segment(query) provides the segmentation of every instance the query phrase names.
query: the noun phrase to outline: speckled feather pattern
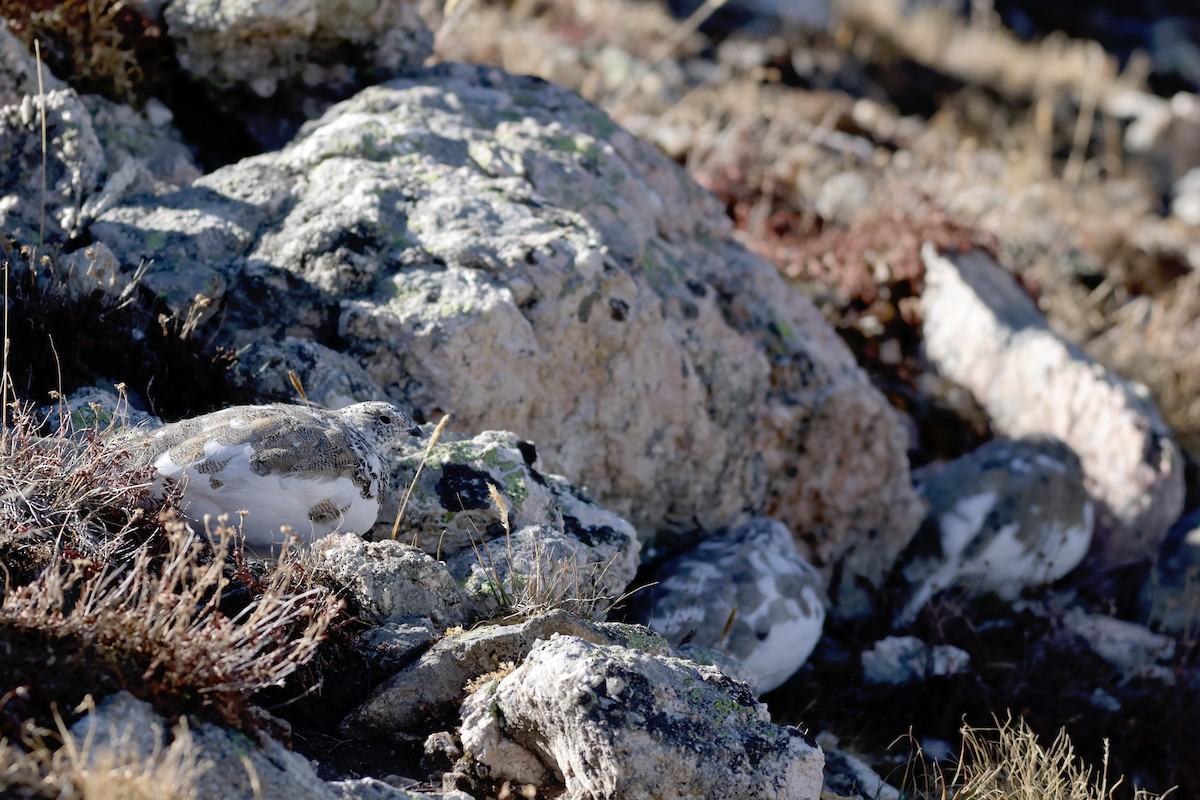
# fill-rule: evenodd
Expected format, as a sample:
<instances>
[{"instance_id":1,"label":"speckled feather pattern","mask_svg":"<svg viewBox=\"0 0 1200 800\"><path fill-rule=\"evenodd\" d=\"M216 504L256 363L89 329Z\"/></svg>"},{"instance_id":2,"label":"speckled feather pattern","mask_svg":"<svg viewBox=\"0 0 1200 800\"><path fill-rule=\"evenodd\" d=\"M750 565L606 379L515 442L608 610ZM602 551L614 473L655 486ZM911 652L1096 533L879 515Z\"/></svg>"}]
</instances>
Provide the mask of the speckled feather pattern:
<instances>
[{"instance_id":1,"label":"speckled feather pattern","mask_svg":"<svg viewBox=\"0 0 1200 800\"><path fill-rule=\"evenodd\" d=\"M824 585L819 573L801 557L786 526L769 520L756 520L728 535L704 541L690 551L661 564L652 575L657 584L644 592L636 614L650 627L677 645L684 642L720 649L739 660L756 679L758 692L768 691L782 683L803 664L820 638L825 618Z\"/></svg>"},{"instance_id":2,"label":"speckled feather pattern","mask_svg":"<svg viewBox=\"0 0 1200 800\"><path fill-rule=\"evenodd\" d=\"M205 515L228 514L235 523L240 509L249 511L242 528L248 546L257 550L273 548L284 540L279 527L286 525L307 542L338 529L361 533L374 525L388 478L382 452L401 435L420 433L410 418L390 403L367 401L334 411L284 404L236 407L163 426L146 437L147 458L162 476L184 482L184 512L193 524L203 528Z\"/></svg>"},{"instance_id":3,"label":"speckled feather pattern","mask_svg":"<svg viewBox=\"0 0 1200 800\"><path fill-rule=\"evenodd\" d=\"M1078 458L1064 443L1047 438L1020 441L995 441L962 458L953 470L933 469L919 481L918 490L930 501L931 515L914 542L913 555L903 572L913 586L911 597L895 620L897 625L911 624L924 604L940 591L959 584L976 591L991 591L1008 600L1015 599L1024 588L1054 582L1075 568L1084 559L1093 534L1094 508L1083 484Z\"/></svg>"}]
</instances>

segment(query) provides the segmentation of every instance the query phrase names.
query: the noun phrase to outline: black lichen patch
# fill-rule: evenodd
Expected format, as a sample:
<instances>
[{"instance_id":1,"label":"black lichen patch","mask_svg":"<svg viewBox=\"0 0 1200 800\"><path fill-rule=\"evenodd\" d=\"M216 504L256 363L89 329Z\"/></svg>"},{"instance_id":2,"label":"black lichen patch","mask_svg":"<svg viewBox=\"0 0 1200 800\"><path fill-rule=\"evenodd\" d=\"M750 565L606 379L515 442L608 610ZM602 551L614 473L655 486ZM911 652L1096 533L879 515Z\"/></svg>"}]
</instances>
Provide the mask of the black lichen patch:
<instances>
[{"instance_id":1,"label":"black lichen patch","mask_svg":"<svg viewBox=\"0 0 1200 800\"><path fill-rule=\"evenodd\" d=\"M436 490L443 508L454 511L464 511L486 509L492 504L488 488L489 484L499 490L503 488L486 472L461 464L446 464L443 468L436 486Z\"/></svg>"},{"instance_id":2,"label":"black lichen patch","mask_svg":"<svg viewBox=\"0 0 1200 800\"><path fill-rule=\"evenodd\" d=\"M537 451L534 443L522 440L517 442L516 446L527 466L533 467L537 459ZM544 484L544 480L538 474L537 479L541 479Z\"/></svg>"},{"instance_id":3,"label":"black lichen patch","mask_svg":"<svg viewBox=\"0 0 1200 800\"><path fill-rule=\"evenodd\" d=\"M578 540L590 547L596 547L600 545L620 544L626 541L626 537L618 533L612 528L608 526L585 526L574 516L564 515L562 521L564 532L571 537Z\"/></svg>"},{"instance_id":4,"label":"black lichen patch","mask_svg":"<svg viewBox=\"0 0 1200 800\"><path fill-rule=\"evenodd\" d=\"M702 710L694 707L655 704L654 698L662 694L662 687L655 685L650 676L610 662L602 665L598 676L591 682L590 691L580 697L579 704L588 711L588 715L612 730L630 729L643 730L657 740L695 747L700 758L720 759L736 774L756 774L768 759L776 758L790 747L791 732L768 722L759 723L753 709L755 701L748 687L723 676L711 692L697 689L697 698L707 698L713 705ZM609 678L619 678L624 687L617 697L609 698L603 695ZM737 724L728 725L722 723L730 714L741 718Z\"/></svg>"}]
</instances>

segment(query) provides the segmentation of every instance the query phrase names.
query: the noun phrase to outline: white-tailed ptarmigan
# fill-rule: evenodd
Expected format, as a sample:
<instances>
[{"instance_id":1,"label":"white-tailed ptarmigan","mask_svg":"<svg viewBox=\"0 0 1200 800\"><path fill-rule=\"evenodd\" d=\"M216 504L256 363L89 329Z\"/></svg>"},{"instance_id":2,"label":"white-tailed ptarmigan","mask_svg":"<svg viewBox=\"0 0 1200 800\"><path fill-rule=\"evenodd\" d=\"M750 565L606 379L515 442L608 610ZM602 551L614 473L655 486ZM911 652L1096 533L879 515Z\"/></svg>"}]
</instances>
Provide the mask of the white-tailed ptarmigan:
<instances>
[{"instance_id":1,"label":"white-tailed ptarmigan","mask_svg":"<svg viewBox=\"0 0 1200 800\"><path fill-rule=\"evenodd\" d=\"M1077 455L1065 444L1048 436L1019 440L995 440L958 459L913 472L917 490L930 503L926 519L909 548L902 573L911 587L910 598L894 622L900 627L914 621L923 606L940 591L959 584L974 592L992 592L1011 601L1025 588L1053 582L1074 569L1085 557L1093 535L1094 511Z\"/></svg>"},{"instance_id":2,"label":"white-tailed ptarmigan","mask_svg":"<svg viewBox=\"0 0 1200 800\"><path fill-rule=\"evenodd\" d=\"M805 663L821 636L825 618L824 585L819 573L801 556L788 528L780 522L759 518L722 535L701 542L692 549L657 566L650 578L658 583L632 595L630 603L631 616L665 637L672 645L689 644L721 650L739 661L754 681L756 694L772 690L783 683Z\"/></svg>"},{"instance_id":3,"label":"white-tailed ptarmigan","mask_svg":"<svg viewBox=\"0 0 1200 800\"><path fill-rule=\"evenodd\" d=\"M147 459L161 476L183 483L183 512L188 521L203 531L206 515L214 525L219 515L228 514L231 524L238 524L241 509L249 512L241 522L247 548L264 555L285 541L281 526L287 526L306 544L337 530L363 534L375 524L389 476L382 452L402 434L420 435L420 428L394 405L384 402L363 402L334 411L284 404L233 407L166 425L146 435Z\"/></svg>"}]
</instances>

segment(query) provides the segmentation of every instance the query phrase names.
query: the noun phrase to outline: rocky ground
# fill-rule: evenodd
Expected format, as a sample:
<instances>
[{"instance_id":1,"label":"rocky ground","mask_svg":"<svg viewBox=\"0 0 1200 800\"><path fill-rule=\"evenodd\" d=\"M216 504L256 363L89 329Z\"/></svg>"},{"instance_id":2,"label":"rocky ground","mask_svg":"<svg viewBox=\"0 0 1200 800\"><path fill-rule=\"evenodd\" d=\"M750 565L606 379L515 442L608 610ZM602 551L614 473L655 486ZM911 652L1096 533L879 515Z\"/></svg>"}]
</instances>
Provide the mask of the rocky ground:
<instances>
[{"instance_id":1,"label":"rocky ground","mask_svg":"<svg viewBox=\"0 0 1200 800\"><path fill-rule=\"evenodd\" d=\"M889 3L844 3L827 35L676 39L668 49L656 14L640 5L585 4L508 11L492 5L437 44L455 57L484 58L576 87L638 133L656 142L724 200L740 241L769 259L809 294L880 388L911 419L909 457L914 466L966 453L993 436L1051 429L1099 459L1097 476L1111 467L1114 430L1094 415L1084 424L1063 423L1081 403L1051 387L1067 363L1010 346L1012 323L992 330L994 285L982 291L982 306L966 294L945 303L961 325L930 321L930 261L921 257L922 244L984 248L1033 296L1060 348L1087 354L1117 374L1144 383L1182 446L1187 508L1196 503L1194 404L1195 305L1196 219L1188 215L1188 173L1198 160L1194 100L1195 83L1163 65L1163 54L1148 47L1150 62L1117 60L1130 52L1085 41L1098 29L1077 30L1081 37L1022 42L986 18L971 21L931 11L903 16ZM961 676L929 678L922 690L851 686L829 694L828 685L888 630L850 624L827 636L810 664L810 690L771 703L792 719L840 718L828 728L869 739L877 752L909 730L953 743L960 722L1017 706L1045 736L1065 724L1094 762L1101 757L1095 737L1109 736L1122 770L1157 788L1194 785L1183 755L1164 752L1196 734L1171 705L1195 706L1194 676L1180 684L1135 678L1081 652L1076 629L1036 613L1013 620L1010 610L948 605L918 623L923 640L970 650L973 666ZM1141 587L1144 569L1097 570L1072 588L1096 609L1174 629L1193 614ZM1156 575L1187 569L1191 524L1184 518L1156 558ZM1191 676L1195 654L1185 633L1166 670ZM1147 503L1141 488L1136 502L1165 512L1156 529L1173 517L1179 499ZM1100 696L1109 692L1130 699L1103 708ZM1080 441L1094 435L1108 443L1098 448ZM1040 8L1028 12L1043 21L1054 11ZM1163 13L1164 22L1186 27L1187 22Z\"/></svg>"},{"instance_id":2,"label":"rocky ground","mask_svg":"<svg viewBox=\"0 0 1200 800\"><path fill-rule=\"evenodd\" d=\"M1196 669L1200 348L1200 113L1186 10L1167 8L1108 27L1099 13L1062 36L1052 10L1000 4L968 14L886 0L850 0L777 22L763 8L705 7L687 22L645 1L382 3L372 12L298 0L274 7L177 1L159 5L71 2L34 9L0 2L0 215L6 239L6 395L51 410L5 412L0 630L0 789L22 796L174 795L375 798L426 796L700 797L933 796L976 779L954 774L964 727L1048 743L1063 727L1083 760L1150 792L1200 792L1191 744L1200 739L1200 679ZM155 494L122 429L238 403L296 399L297 387L322 406L387 397L411 409L434 441L396 447L389 499L368 539L339 535L271 566L192 537L167 513L186 499ZM828 609L771 617L818 642L801 669L779 687L736 639L762 595L719 593L745 573L747 586L786 586L785 574L812 576ZM706 540L731 545L715 585L675 598L705 622L654 634L635 624L639 590ZM755 563L754 531L791 532L773 563ZM963 770L988 763L986 749L967 733ZM1050 757L1040 758L1034 793L1050 795Z\"/></svg>"}]
</instances>

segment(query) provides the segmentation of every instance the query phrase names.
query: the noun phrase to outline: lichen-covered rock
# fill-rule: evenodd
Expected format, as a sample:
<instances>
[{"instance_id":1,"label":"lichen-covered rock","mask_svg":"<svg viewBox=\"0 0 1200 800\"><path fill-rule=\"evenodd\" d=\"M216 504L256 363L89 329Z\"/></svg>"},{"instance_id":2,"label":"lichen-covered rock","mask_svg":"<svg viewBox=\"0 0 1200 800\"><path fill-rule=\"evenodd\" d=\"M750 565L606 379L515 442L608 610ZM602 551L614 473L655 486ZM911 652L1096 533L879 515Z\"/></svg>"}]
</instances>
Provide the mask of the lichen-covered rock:
<instances>
[{"instance_id":1,"label":"lichen-covered rock","mask_svg":"<svg viewBox=\"0 0 1200 800\"><path fill-rule=\"evenodd\" d=\"M747 687L728 678L714 668L618 646L596 644L573 636L556 635L537 644L520 667L470 695L463 703L461 736L466 754L487 768L491 777L552 789L561 785L568 800L699 798L714 799L764 797L816 800L822 788L822 752L796 728L773 725L765 706L756 702Z\"/></svg>"},{"instance_id":2,"label":"lichen-covered rock","mask_svg":"<svg viewBox=\"0 0 1200 800\"><path fill-rule=\"evenodd\" d=\"M469 552L465 551L450 559L447 566L467 591L493 615L513 608L526 611L549 607L561 607L585 617L602 616L624 591L636 569L636 540L632 536L612 547L592 539L581 539L559 528L531 524L505 536L491 539Z\"/></svg>"},{"instance_id":3,"label":"lichen-covered rock","mask_svg":"<svg viewBox=\"0 0 1200 800\"><path fill-rule=\"evenodd\" d=\"M93 243L87 247L64 254L60 262L61 270L55 277L61 280L67 294L72 297L83 298L101 295L110 303L118 305L131 299L137 290L136 271L126 271L109 248L102 243Z\"/></svg>"},{"instance_id":4,"label":"lichen-covered rock","mask_svg":"<svg viewBox=\"0 0 1200 800\"><path fill-rule=\"evenodd\" d=\"M285 797L291 800L338 800L339 794L318 777L310 761L267 736L257 744L243 733L205 722L192 721L188 728L192 744L189 752L180 756L182 772L189 776L179 795L236 800L269 797ZM162 748L171 739L167 722L155 712L151 705L123 691L106 699L71 727L71 734L77 742L87 743L84 758L115 752L123 754L130 770L144 769L160 758Z\"/></svg>"},{"instance_id":5,"label":"lichen-covered rock","mask_svg":"<svg viewBox=\"0 0 1200 800\"><path fill-rule=\"evenodd\" d=\"M148 192L165 193L189 185L203 174L175 126L173 113L158 100L152 99L140 110L93 95L84 95L81 99L91 115L91 124L104 150L108 174L101 192L89 200L84 210L89 221L125 197Z\"/></svg>"},{"instance_id":6,"label":"lichen-covered rock","mask_svg":"<svg viewBox=\"0 0 1200 800\"><path fill-rule=\"evenodd\" d=\"M170 121L170 112L157 101L152 101L140 112L94 95L81 96L43 68L40 96L35 58L0 20L0 229L22 243L57 242L82 234L88 223L106 208L133 194L152 194L187 185L201 175ZM40 97L44 97L46 116L46 192L43 198L41 169L43 150ZM125 272L132 272L138 264L123 264Z\"/></svg>"},{"instance_id":7,"label":"lichen-covered rock","mask_svg":"<svg viewBox=\"0 0 1200 800\"><path fill-rule=\"evenodd\" d=\"M129 427L154 428L161 426L162 422L158 417L131 407L128 398L117 392L101 386L88 386L74 392L66 399L71 428L78 431L85 428L104 429L113 424L117 428ZM57 429L61 424L59 407L51 407L47 420L51 429Z\"/></svg>"},{"instance_id":8,"label":"lichen-covered rock","mask_svg":"<svg viewBox=\"0 0 1200 800\"><path fill-rule=\"evenodd\" d=\"M447 635L416 661L378 687L366 701L348 715L343 724L346 731L362 733L426 731L431 722L449 719L466 693L465 686L474 679L523 660L536 641L561 633L607 644L639 641L644 647L663 652L670 650L664 640L643 629L633 626L590 623L561 610L552 610L516 625L490 625Z\"/></svg>"},{"instance_id":9,"label":"lichen-covered rock","mask_svg":"<svg viewBox=\"0 0 1200 800\"><path fill-rule=\"evenodd\" d=\"M22 242L43 242L42 223L44 219L44 240L59 241L80 232L84 202L100 189L105 172L104 150L91 123L91 115L77 93L71 88L45 92L41 100L36 93L28 94L18 103L0 107L0 230ZM41 123L41 106L44 101L47 128L44 152L46 160L46 192L42 192L43 141Z\"/></svg>"},{"instance_id":10,"label":"lichen-covered rock","mask_svg":"<svg viewBox=\"0 0 1200 800\"><path fill-rule=\"evenodd\" d=\"M356 647L369 661L380 676L391 675L412 661L442 634L443 629L436 625L427 617L416 617L400 622L387 622L374 625L356 635Z\"/></svg>"},{"instance_id":11,"label":"lichen-covered rock","mask_svg":"<svg viewBox=\"0 0 1200 800\"><path fill-rule=\"evenodd\" d=\"M757 519L726 533L707 540L656 566L646 577L646 587L634 593L628 602L632 617L676 644L684 641L722 651L741 662L758 694L778 687L803 665L821 637L825 616L825 588L820 575L800 554L788 528L775 520Z\"/></svg>"},{"instance_id":12,"label":"lichen-covered rock","mask_svg":"<svg viewBox=\"0 0 1200 800\"><path fill-rule=\"evenodd\" d=\"M821 734L817 738L825 757L823 800L902 800L901 792L889 784L865 762L860 757L836 747L836 737ZM833 739L833 744L827 743L826 738Z\"/></svg>"},{"instance_id":13,"label":"lichen-covered rock","mask_svg":"<svg viewBox=\"0 0 1200 800\"><path fill-rule=\"evenodd\" d=\"M929 504L926 520L905 556L902 571L911 588L911 597L897 617L897 625L910 624L933 595L956 584L976 592L992 592L1013 601L1023 589L1056 581L1081 564L1093 537L1094 505L1086 489L1079 459L1064 443L1049 437L1034 437L1025 441L995 440L951 462L929 466L913 473L919 491Z\"/></svg>"},{"instance_id":14,"label":"lichen-covered rock","mask_svg":"<svg viewBox=\"0 0 1200 800\"><path fill-rule=\"evenodd\" d=\"M289 337L277 341L269 339L253 342L240 352L233 376L236 386L254 389L255 395L263 400L294 402L297 394L288 372L295 373L308 400L320 406L336 409L361 401L386 399L384 392L371 380L364 367L347 355L315 342Z\"/></svg>"},{"instance_id":15,"label":"lichen-covered rock","mask_svg":"<svg viewBox=\"0 0 1200 800\"><path fill-rule=\"evenodd\" d=\"M463 792L423 793L398 789L374 779L326 782L318 777L312 763L266 735L255 740L241 732L193 719L172 726L148 704L122 691L106 699L69 729L82 762L76 766L93 771L94 784L107 796L157 796L143 793L147 787L161 796L253 800L260 798L287 798L291 800L471 800ZM152 784L154 775L170 784ZM118 793L128 785L129 795Z\"/></svg>"},{"instance_id":16,"label":"lichen-covered rock","mask_svg":"<svg viewBox=\"0 0 1200 800\"><path fill-rule=\"evenodd\" d=\"M768 264L736 244L721 206L653 148L618 128L599 110L559 87L481 67L449 66L369 88L311 123L283 151L242 160L147 208L133 203L107 211L91 232L128 263L153 257L149 280L159 275L167 302L184 309L198 286L209 285L231 347L288 335L333 346L364 364L374 383L430 420L451 411L458 429L505 428L538 442L548 470L569 476L646 534L731 526L767 508L813 545L818 561L843 579L834 592L881 579L915 528L920 511L908 481L905 434L897 418L814 307Z\"/></svg>"},{"instance_id":17,"label":"lichen-covered rock","mask_svg":"<svg viewBox=\"0 0 1200 800\"><path fill-rule=\"evenodd\" d=\"M395 535L446 561L452 573L475 599L494 612L510 605L522 608L565 604L582 613L601 612L621 595L637 571L639 542L635 529L621 517L590 502L562 477L542 474L534 467L536 452L532 445L504 432L486 431L470 439L447 433L429 452L408 449L396 460L392 499L384 504L374 537L389 536L403 497L408 500Z\"/></svg>"},{"instance_id":18,"label":"lichen-covered rock","mask_svg":"<svg viewBox=\"0 0 1200 800\"><path fill-rule=\"evenodd\" d=\"M562 525L568 529L585 528L591 538L632 537L636 543L636 532L621 518L577 497L575 488L534 468L539 454L532 444L504 431L484 431L472 437L446 431L428 452L407 447L398 453L393 472L394 496L382 508L380 522L372 533L377 538L390 534L404 495L409 495L397 531L397 538L446 559L505 533L503 517L511 529L554 522L562 515ZM497 506L490 489L497 491L504 509ZM423 461L424 466L414 484L414 476Z\"/></svg>"},{"instance_id":19,"label":"lichen-covered rock","mask_svg":"<svg viewBox=\"0 0 1200 800\"><path fill-rule=\"evenodd\" d=\"M1183 507L1183 461L1178 447L1152 403L1134 387L1096 363L1052 331L1034 304L1004 270L979 251L958 255L939 254L927 245L922 254L927 271L926 288L921 300L926 352L942 374L969 389L991 416L996 429L1010 438L1044 434L1061 439L1079 456L1091 496L1097 503L1096 535L1091 552L1102 566L1118 566L1151 557Z\"/></svg>"},{"instance_id":20,"label":"lichen-covered rock","mask_svg":"<svg viewBox=\"0 0 1200 800\"><path fill-rule=\"evenodd\" d=\"M347 592L360 614L373 623L397 623L425 617L441 629L469 623L477 617L479 611L444 565L419 549L398 541L386 540L367 543L358 534L335 534L319 539L313 547L314 568L325 580Z\"/></svg>"}]
</instances>

